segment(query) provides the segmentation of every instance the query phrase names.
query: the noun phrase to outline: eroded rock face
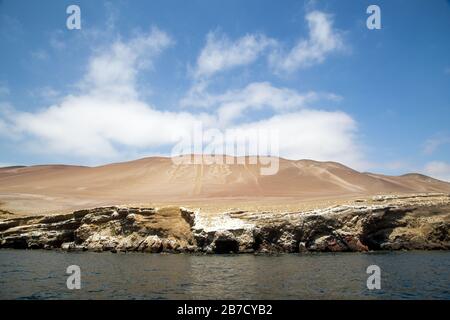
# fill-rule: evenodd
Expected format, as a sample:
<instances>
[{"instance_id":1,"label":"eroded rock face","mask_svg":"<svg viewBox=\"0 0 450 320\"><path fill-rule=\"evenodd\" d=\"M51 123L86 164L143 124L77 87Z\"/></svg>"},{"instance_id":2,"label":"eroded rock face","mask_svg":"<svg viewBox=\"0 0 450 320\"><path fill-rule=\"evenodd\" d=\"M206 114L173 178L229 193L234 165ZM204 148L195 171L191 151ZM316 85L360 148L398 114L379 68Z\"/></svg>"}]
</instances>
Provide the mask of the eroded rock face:
<instances>
[{"instance_id":1,"label":"eroded rock face","mask_svg":"<svg viewBox=\"0 0 450 320\"><path fill-rule=\"evenodd\" d=\"M324 252L418 249L450 249L450 197L446 195L421 195L405 197L377 197L373 203L343 205L315 211L278 213L264 212L246 212L240 211L209 215L185 208L171 207L163 208L105 207L77 211L71 214L17 218L0 221L0 248L30 249L39 248L49 249L107 251L134 251L154 253L167 252L190 252L221 253Z\"/></svg>"},{"instance_id":2,"label":"eroded rock face","mask_svg":"<svg viewBox=\"0 0 450 320\"><path fill-rule=\"evenodd\" d=\"M179 208L163 208L159 210L152 208L103 207L87 210L76 211L72 214L47 217L19 218L0 221L0 247L5 248L60 248L68 250L115 251L139 251L156 253L164 250L166 252L191 250L188 246L194 245L194 240L190 232L191 226L182 218Z\"/></svg>"}]
</instances>

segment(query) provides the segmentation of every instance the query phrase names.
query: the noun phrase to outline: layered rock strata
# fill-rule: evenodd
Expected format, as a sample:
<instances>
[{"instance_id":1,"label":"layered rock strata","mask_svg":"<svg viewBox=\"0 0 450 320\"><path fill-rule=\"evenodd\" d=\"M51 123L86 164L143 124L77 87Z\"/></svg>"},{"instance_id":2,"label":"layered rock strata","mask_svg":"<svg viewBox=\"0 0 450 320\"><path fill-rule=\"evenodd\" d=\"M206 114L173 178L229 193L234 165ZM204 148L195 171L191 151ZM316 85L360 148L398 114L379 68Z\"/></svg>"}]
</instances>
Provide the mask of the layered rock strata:
<instances>
[{"instance_id":1,"label":"layered rock strata","mask_svg":"<svg viewBox=\"0 0 450 320\"><path fill-rule=\"evenodd\" d=\"M378 197L368 200L360 199L350 204L337 206L305 212L289 212L283 213L234 211L212 214L180 207L149 208L112 206L76 211L70 214L46 216L34 216L0 220L0 248L84 250L99 251L131 251L157 253L161 252L218 253L270 253L368 251L373 250L450 249L450 195L433 194L432 195L394 196Z\"/></svg>"}]
</instances>

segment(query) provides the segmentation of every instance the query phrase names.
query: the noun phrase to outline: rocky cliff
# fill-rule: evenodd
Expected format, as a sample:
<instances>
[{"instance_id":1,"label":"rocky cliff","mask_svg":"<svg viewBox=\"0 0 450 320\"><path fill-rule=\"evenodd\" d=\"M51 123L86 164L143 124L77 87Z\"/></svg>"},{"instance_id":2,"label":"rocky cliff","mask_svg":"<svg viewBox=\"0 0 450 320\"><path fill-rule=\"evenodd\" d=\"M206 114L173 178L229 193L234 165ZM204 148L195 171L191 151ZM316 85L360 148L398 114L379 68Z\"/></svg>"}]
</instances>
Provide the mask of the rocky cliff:
<instances>
[{"instance_id":1,"label":"rocky cliff","mask_svg":"<svg viewBox=\"0 0 450 320\"><path fill-rule=\"evenodd\" d=\"M150 208L113 206L77 211L70 214L13 218L0 221L0 248L81 250L104 251L132 251L158 253L163 252L245 253L352 251L416 249L450 249L450 196L442 194L427 195L388 196L357 200L353 203L305 212L290 212L282 213L237 211L214 214L207 214L200 211L179 207Z\"/></svg>"}]
</instances>

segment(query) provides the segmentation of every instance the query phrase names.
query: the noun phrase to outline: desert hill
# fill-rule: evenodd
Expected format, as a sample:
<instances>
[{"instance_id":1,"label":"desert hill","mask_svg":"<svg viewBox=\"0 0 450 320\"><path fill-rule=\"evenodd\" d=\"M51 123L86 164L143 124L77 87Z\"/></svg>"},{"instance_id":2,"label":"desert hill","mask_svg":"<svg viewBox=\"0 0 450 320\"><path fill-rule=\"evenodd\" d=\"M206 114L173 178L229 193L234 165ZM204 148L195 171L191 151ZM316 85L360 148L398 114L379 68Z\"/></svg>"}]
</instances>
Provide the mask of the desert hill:
<instances>
[{"instance_id":1,"label":"desert hill","mask_svg":"<svg viewBox=\"0 0 450 320\"><path fill-rule=\"evenodd\" d=\"M150 157L133 161L111 164L95 167L60 165L43 165L24 167L14 167L0 168L0 202L7 204L12 201L17 204L24 203L33 199L38 199L42 202L64 202L68 204L75 199L82 205L85 200L85 205L127 202L175 201L220 198L282 198L286 197L299 199L396 193L439 192L450 193L450 183L417 174L408 174L400 176L391 176L369 173L362 173L335 162L323 162L308 160L293 160L279 159L279 171L273 175L260 175L260 164L220 164L175 165L169 157Z\"/></svg>"}]
</instances>

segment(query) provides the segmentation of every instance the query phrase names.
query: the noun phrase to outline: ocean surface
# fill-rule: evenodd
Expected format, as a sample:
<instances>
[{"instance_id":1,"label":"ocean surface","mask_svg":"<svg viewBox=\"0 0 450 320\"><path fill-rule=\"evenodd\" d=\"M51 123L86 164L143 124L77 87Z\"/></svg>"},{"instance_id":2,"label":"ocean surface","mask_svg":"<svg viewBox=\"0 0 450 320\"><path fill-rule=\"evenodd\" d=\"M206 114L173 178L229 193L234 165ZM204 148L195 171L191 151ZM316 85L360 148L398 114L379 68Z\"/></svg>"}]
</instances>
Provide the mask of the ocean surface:
<instances>
[{"instance_id":1,"label":"ocean surface","mask_svg":"<svg viewBox=\"0 0 450 320\"><path fill-rule=\"evenodd\" d=\"M299 255L291 254L273 256L237 255L189 255L185 254L93 253L88 252L72 253L58 251L30 250L0 250L0 299L450 299L450 252L422 252L340 253L336 254L328 253ZM378 265L381 270L381 290L369 290L365 284L369 275L365 272L369 265ZM65 282L70 275L65 272L69 265L79 265L81 272L81 289L69 290Z\"/></svg>"}]
</instances>

